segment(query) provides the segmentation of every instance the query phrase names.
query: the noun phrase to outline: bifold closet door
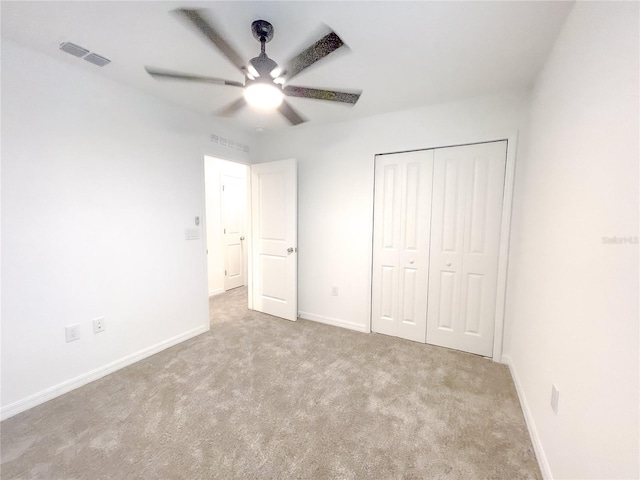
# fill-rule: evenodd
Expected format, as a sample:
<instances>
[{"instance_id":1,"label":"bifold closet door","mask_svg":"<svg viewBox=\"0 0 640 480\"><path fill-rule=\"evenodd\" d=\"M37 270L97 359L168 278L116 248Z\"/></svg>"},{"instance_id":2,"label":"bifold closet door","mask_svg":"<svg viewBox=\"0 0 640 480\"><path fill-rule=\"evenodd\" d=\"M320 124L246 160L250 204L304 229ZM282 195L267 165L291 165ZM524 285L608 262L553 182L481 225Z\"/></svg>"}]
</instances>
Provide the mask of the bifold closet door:
<instances>
[{"instance_id":1,"label":"bifold closet door","mask_svg":"<svg viewBox=\"0 0 640 480\"><path fill-rule=\"evenodd\" d=\"M431 207L431 189L433 165L433 149L399 154L377 155L375 161L375 180L372 303L372 331L425 343L427 306L427 286L429 263L429 234Z\"/></svg>"},{"instance_id":2,"label":"bifold closet door","mask_svg":"<svg viewBox=\"0 0 640 480\"><path fill-rule=\"evenodd\" d=\"M493 346L497 280L506 155L506 142L493 142L482 144L438 149L434 150L434 162L427 323L427 343L456 349L485 356L492 356Z\"/></svg>"}]
</instances>

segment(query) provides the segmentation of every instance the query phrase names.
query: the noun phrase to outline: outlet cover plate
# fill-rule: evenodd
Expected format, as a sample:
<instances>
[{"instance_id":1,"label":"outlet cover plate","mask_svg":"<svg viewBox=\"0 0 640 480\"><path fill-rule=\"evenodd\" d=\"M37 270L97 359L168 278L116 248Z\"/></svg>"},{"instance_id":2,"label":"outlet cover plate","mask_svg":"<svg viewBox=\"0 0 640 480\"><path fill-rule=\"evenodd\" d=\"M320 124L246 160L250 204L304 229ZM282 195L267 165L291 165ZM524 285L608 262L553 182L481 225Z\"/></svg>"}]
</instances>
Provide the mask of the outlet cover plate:
<instances>
[{"instance_id":1,"label":"outlet cover plate","mask_svg":"<svg viewBox=\"0 0 640 480\"><path fill-rule=\"evenodd\" d=\"M105 319L104 317L100 317L93 320L93 329L94 333L99 333L104 331L106 327Z\"/></svg>"},{"instance_id":2,"label":"outlet cover plate","mask_svg":"<svg viewBox=\"0 0 640 480\"><path fill-rule=\"evenodd\" d=\"M74 325L66 326L65 330L66 334L66 342L70 342L74 341L79 340L80 336L80 326L81 325L78 324Z\"/></svg>"}]
</instances>

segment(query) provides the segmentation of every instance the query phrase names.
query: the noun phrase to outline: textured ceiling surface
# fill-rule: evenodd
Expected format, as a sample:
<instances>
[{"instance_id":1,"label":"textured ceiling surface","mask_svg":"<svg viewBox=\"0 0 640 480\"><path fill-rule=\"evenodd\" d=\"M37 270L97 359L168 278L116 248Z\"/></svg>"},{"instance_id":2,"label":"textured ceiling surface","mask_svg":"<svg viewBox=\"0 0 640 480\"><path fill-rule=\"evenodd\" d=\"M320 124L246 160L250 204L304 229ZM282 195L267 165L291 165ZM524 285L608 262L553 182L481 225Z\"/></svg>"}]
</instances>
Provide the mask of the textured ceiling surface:
<instances>
[{"instance_id":1,"label":"textured ceiling surface","mask_svg":"<svg viewBox=\"0 0 640 480\"><path fill-rule=\"evenodd\" d=\"M274 39L267 44L267 54L281 65L319 38L328 25L349 45L333 53L294 78L291 84L330 89L362 90L363 94L355 107L310 99L290 98L290 103L313 124L339 121L418 106L530 86L541 68L573 3L568 2L395 2L321 2L309 1L287 2L180 2L175 1L111 2L78 1L70 2L12 2L2 1L2 37L45 53L200 113L211 115L239 97L243 91L237 87L156 80L144 72L145 65L243 82L242 74L219 52L199 34L170 12L176 8L202 8L223 33L224 37L247 61L259 53L261 45L253 38L250 27L253 20L264 19L274 24ZM233 118L220 120L233 127L252 130L259 126L271 131L291 127L279 114L258 112L246 107ZM113 61L101 68L60 51L59 44L66 41L72 42Z\"/></svg>"}]
</instances>

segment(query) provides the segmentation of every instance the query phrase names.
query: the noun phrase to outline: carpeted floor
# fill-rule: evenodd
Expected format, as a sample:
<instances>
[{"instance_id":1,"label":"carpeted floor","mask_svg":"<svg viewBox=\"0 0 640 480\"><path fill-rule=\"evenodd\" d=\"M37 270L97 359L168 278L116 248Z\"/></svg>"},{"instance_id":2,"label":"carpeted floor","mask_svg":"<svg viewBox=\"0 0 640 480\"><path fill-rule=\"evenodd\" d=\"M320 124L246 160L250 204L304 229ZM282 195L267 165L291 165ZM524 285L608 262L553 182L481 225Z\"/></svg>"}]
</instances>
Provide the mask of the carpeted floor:
<instances>
[{"instance_id":1,"label":"carpeted floor","mask_svg":"<svg viewBox=\"0 0 640 480\"><path fill-rule=\"evenodd\" d=\"M303 320L291 322L246 310L246 289L241 288L211 299L211 331L1 423L1 478L84 479L259 479L528 479L541 478L508 368L477 356L374 334L364 334Z\"/></svg>"}]
</instances>

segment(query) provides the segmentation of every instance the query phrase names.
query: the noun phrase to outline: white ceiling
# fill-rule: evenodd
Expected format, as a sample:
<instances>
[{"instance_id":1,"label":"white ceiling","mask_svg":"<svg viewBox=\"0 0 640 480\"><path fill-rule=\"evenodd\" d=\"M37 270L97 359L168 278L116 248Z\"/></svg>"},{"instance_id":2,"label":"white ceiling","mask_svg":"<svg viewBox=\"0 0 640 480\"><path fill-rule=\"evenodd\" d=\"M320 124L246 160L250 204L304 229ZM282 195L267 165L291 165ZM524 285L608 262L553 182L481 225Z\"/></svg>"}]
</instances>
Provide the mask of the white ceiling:
<instances>
[{"instance_id":1,"label":"white ceiling","mask_svg":"<svg viewBox=\"0 0 640 480\"><path fill-rule=\"evenodd\" d=\"M321 36L323 24L333 28L348 46L332 54L293 79L292 84L312 87L362 90L363 94L355 107L315 100L292 98L289 102L313 124L339 121L368 115L530 86L541 68L573 3L556 1L458 2L337 2L298 1L294 2L185 2L175 1L111 2L80 1L64 2L12 2L2 1L2 36L30 47L195 111L211 115L241 95L242 90L236 87L155 80L143 70L145 65L241 81L243 75L199 34L169 13L174 7L206 8L229 42L247 60L259 54L259 44L251 35L250 26L255 19L266 19L274 25L276 35L267 46L267 54L281 65ZM290 127L278 113L259 113L246 108L232 119L220 119L227 124L252 131L258 126L273 130ZM57 49L62 41L70 41L112 60L111 64L100 68Z\"/></svg>"}]
</instances>

